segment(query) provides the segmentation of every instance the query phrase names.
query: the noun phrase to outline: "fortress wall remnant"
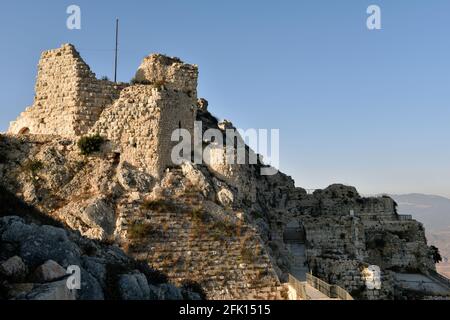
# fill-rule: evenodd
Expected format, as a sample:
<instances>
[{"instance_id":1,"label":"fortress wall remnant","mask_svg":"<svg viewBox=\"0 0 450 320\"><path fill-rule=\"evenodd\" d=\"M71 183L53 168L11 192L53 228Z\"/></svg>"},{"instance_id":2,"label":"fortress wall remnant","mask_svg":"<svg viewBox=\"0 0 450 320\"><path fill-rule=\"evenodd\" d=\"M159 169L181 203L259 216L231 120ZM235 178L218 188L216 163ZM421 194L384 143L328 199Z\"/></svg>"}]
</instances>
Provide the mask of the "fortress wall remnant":
<instances>
[{"instance_id":1,"label":"fortress wall remnant","mask_svg":"<svg viewBox=\"0 0 450 320\"><path fill-rule=\"evenodd\" d=\"M180 59L155 54L145 58L137 72L136 77L138 85L116 84L106 80L98 80L72 44L65 44L61 48L44 52L39 63L35 97L33 105L20 115L18 119L10 125L9 134L38 134L57 135L65 137L78 137L89 134L99 133L109 140L115 150L121 154L121 159L158 177L165 168L173 166L171 156L172 148L176 143L171 141L173 131L180 128L188 130L193 138L197 104L198 66L183 63Z\"/></svg>"},{"instance_id":2,"label":"fortress wall remnant","mask_svg":"<svg viewBox=\"0 0 450 320\"><path fill-rule=\"evenodd\" d=\"M91 134L100 134L110 141L112 149L121 155L121 161L125 161L136 167L143 169L150 174L156 177L160 176L164 169L173 166L171 158L172 148L175 143L171 141L172 132L181 126L193 135L195 112L191 107L191 100L183 93L168 92L144 85L136 85L123 90L119 99L111 106L105 109L96 125L91 130Z\"/></svg>"},{"instance_id":3,"label":"fortress wall remnant","mask_svg":"<svg viewBox=\"0 0 450 320\"><path fill-rule=\"evenodd\" d=\"M54 134L64 136L80 136L88 132L89 128L94 125L103 109L117 99L122 87L106 80L98 80L72 44L65 44L60 48L43 52L38 67L38 72L35 90L35 96L33 105L20 115L18 119L10 124L9 133L16 134L20 133L41 134Z\"/></svg>"},{"instance_id":4,"label":"fortress wall remnant","mask_svg":"<svg viewBox=\"0 0 450 320\"><path fill-rule=\"evenodd\" d=\"M176 62L171 66L167 66L166 56L153 55L144 60L139 73L145 69L146 79L145 85L141 84L132 85L122 91L119 99L112 105L104 110L95 126L90 131L91 135L97 133L107 138L112 144L112 148L121 154L121 160L144 170L155 177L159 177L165 169L174 165L171 158L172 149L178 142L171 142L172 134L176 129L186 129L194 137L194 124L196 116L196 105L197 101L196 90L198 72L196 67ZM153 82L149 79L166 79L165 84Z\"/></svg>"},{"instance_id":5,"label":"fortress wall remnant","mask_svg":"<svg viewBox=\"0 0 450 320\"><path fill-rule=\"evenodd\" d=\"M180 59L168 57L160 54L152 54L144 59L137 71L135 78L136 82L146 82L154 84L159 83L164 83L167 88L184 92L185 93L192 97L197 95L198 73L198 66L183 63Z\"/></svg>"}]
</instances>

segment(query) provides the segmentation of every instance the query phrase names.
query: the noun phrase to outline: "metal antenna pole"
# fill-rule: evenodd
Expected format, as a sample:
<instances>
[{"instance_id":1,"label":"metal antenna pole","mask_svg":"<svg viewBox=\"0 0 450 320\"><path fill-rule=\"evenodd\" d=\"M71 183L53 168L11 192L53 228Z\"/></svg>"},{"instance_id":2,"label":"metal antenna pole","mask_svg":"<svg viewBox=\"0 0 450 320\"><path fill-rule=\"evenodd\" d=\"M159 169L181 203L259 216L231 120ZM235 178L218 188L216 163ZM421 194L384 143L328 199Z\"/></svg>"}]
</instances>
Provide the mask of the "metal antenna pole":
<instances>
[{"instance_id":1,"label":"metal antenna pole","mask_svg":"<svg viewBox=\"0 0 450 320\"><path fill-rule=\"evenodd\" d=\"M116 36L115 53L115 63L114 78L114 82L117 83L117 73L118 55L118 45L119 27L119 19L116 19Z\"/></svg>"}]
</instances>

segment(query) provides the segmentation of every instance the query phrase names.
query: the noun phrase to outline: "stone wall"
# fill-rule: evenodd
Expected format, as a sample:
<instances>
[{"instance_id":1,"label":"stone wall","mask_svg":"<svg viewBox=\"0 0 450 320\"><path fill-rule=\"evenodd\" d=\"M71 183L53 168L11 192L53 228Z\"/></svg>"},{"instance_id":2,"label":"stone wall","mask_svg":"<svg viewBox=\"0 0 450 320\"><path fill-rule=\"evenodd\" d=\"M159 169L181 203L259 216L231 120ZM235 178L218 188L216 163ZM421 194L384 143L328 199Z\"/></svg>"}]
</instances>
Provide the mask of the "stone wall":
<instances>
[{"instance_id":1,"label":"stone wall","mask_svg":"<svg viewBox=\"0 0 450 320\"><path fill-rule=\"evenodd\" d=\"M44 52L41 57L38 68L38 75L35 90L36 94L33 105L20 115L18 119L10 124L9 133L54 134L62 136L79 136L85 134L98 119L100 114L106 106L110 104L118 97L123 85L118 85L106 80L98 80L76 50L73 45L63 45L61 48Z\"/></svg>"},{"instance_id":2,"label":"stone wall","mask_svg":"<svg viewBox=\"0 0 450 320\"><path fill-rule=\"evenodd\" d=\"M153 267L166 273L174 283L181 284L186 280L197 281L207 291L209 299L282 299L283 288L271 267L271 263L259 238L256 231L246 225L242 225L236 234L220 236L213 230L199 228L196 223L188 214L166 213L159 214L155 213L148 217L148 221L161 229L163 234L156 234L146 246L136 248L136 258L151 261ZM243 249L255 254L255 257L243 257Z\"/></svg>"},{"instance_id":3,"label":"stone wall","mask_svg":"<svg viewBox=\"0 0 450 320\"><path fill-rule=\"evenodd\" d=\"M148 261L155 268L167 274L174 283L182 285L187 280L199 283L205 290L209 299L286 299L286 288L280 282L257 230L245 221L245 215L230 208L226 209L202 196L198 185L190 185L192 176L178 169L171 169L165 173L160 185L155 186L154 191L159 189L165 194L161 199L170 206L161 203L152 196L145 203L154 203L152 208L146 208L141 199L127 199L118 208L119 215L116 233L125 249L138 260ZM148 231L144 235L136 234L136 225L145 225ZM195 169L190 173L202 176L200 172Z\"/></svg>"},{"instance_id":4,"label":"stone wall","mask_svg":"<svg viewBox=\"0 0 450 320\"><path fill-rule=\"evenodd\" d=\"M106 80L98 80L76 50L73 45L63 45L61 48L44 52L39 62L35 101L33 105L20 115L16 121L11 123L9 134L52 134L67 137L77 137L89 134L99 133L111 141L111 147L121 154L125 161L158 177L165 168L172 166L171 151L175 143L171 141L173 131L180 128L188 130L193 138L197 96L198 68L161 55L152 55L145 58L137 73L137 78L147 85L137 85L129 87L125 84L117 85Z\"/></svg>"},{"instance_id":5,"label":"stone wall","mask_svg":"<svg viewBox=\"0 0 450 320\"><path fill-rule=\"evenodd\" d=\"M416 221L399 221L393 220L381 219L376 222L372 221L365 222L366 245L368 256L368 261L379 266L384 269L394 270L398 272L415 273L426 273L430 270L435 270L435 265L431 258L423 226Z\"/></svg>"},{"instance_id":6,"label":"stone wall","mask_svg":"<svg viewBox=\"0 0 450 320\"><path fill-rule=\"evenodd\" d=\"M309 267L314 275L329 283L341 286L358 299L392 299L396 293L394 277L394 273L419 273L426 274L431 270L435 270L425 236L423 226L415 220L401 220L394 214L388 215L384 208L385 201L389 212L390 200L373 198L375 199L362 199L364 203L374 203L379 213L368 213L358 216L346 216L326 215L320 216L300 215L285 215L281 220L271 224L272 236L272 248L277 243L278 248L283 247L283 232L289 223L296 221L304 228L306 239L306 254ZM364 271L369 265L374 265L379 267L381 271L381 289L370 289L366 287ZM280 277L284 279L292 266L290 260L281 259L280 266ZM279 257L289 257L289 250L277 249L280 255L276 261L280 261Z\"/></svg>"},{"instance_id":7,"label":"stone wall","mask_svg":"<svg viewBox=\"0 0 450 320\"><path fill-rule=\"evenodd\" d=\"M90 131L91 135L97 133L110 140L112 150L120 154L121 160L144 170L155 177L159 177L166 168L174 165L171 158L172 148L176 143L171 141L173 131L180 128L188 130L193 138L195 114L194 98L190 98L187 94L168 89L156 88L150 85L134 85L123 90L119 98L115 103L104 110L98 121Z\"/></svg>"}]
</instances>

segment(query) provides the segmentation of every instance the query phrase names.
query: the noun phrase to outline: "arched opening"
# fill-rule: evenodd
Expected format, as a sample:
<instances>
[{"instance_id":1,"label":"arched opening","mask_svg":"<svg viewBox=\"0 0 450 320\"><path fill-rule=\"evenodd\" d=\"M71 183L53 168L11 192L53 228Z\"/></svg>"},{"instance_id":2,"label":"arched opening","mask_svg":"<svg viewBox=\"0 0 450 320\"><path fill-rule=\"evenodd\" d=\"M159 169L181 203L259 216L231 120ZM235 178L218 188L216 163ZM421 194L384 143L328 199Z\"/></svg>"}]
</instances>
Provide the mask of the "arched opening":
<instances>
[{"instance_id":1,"label":"arched opening","mask_svg":"<svg viewBox=\"0 0 450 320\"><path fill-rule=\"evenodd\" d=\"M305 243L306 239L306 237L305 230L303 226L300 222L296 220L293 220L287 224L284 231L283 235L283 239L285 243L292 242Z\"/></svg>"},{"instance_id":2,"label":"arched opening","mask_svg":"<svg viewBox=\"0 0 450 320\"><path fill-rule=\"evenodd\" d=\"M30 129L27 127L22 128L21 130L19 130L18 134L23 135L31 134L30 133Z\"/></svg>"}]
</instances>

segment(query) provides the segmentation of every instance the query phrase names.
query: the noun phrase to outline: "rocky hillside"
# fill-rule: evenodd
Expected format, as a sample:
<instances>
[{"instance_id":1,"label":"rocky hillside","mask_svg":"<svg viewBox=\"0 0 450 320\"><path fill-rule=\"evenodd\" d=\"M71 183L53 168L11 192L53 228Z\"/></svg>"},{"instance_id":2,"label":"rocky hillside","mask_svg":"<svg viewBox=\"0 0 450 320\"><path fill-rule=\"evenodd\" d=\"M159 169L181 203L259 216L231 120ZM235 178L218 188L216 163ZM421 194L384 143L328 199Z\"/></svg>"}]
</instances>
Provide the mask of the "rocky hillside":
<instances>
[{"instance_id":1,"label":"rocky hillside","mask_svg":"<svg viewBox=\"0 0 450 320\"><path fill-rule=\"evenodd\" d=\"M337 185L311 195L302 189L294 187L292 179L280 173L274 176L259 176L260 165L236 167L233 172L219 167L197 166L187 163L179 167L169 168L159 181L121 160L118 155L105 148L89 156L82 156L76 140L56 136L34 135L17 136L10 135L1 137L0 150L4 156L1 166L1 183L8 191L69 229L78 231L82 238L118 243L127 254L166 274L175 283L198 282L212 299L241 298L281 299L286 293L281 285L293 267L294 260L286 245L283 233L288 225L294 220L306 229L308 263L313 272L325 280L340 285L361 298L393 298L401 292L395 289L393 272L426 272L434 268L428 249L422 226L414 221L401 221L396 218L394 204L390 198L362 198L354 188ZM382 267L385 286L377 293L365 289L363 270L371 263ZM197 117L214 126L221 126L207 111L201 111ZM64 262L49 255L48 260L53 260L65 267Z\"/></svg>"},{"instance_id":2,"label":"rocky hillside","mask_svg":"<svg viewBox=\"0 0 450 320\"><path fill-rule=\"evenodd\" d=\"M194 283L187 283L180 289L169 283L167 276L150 268L147 263L132 259L116 246L94 241L83 237L77 232L67 230L58 222L27 205L2 187L1 192L1 201L4 206L0 215L0 299L53 300L101 300L105 299L136 300L180 300L185 299L198 300L203 298L204 293ZM67 284L70 275L67 270L71 265L80 267L81 290L69 290ZM12 211L21 216L8 216Z\"/></svg>"},{"instance_id":3,"label":"rocky hillside","mask_svg":"<svg viewBox=\"0 0 450 320\"><path fill-rule=\"evenodd\" d=\"M236 132L231 122L219 122L208 110L208 101L196 97L198 66L184 64L178 59L155 55L145 58L132 84L116 85L98 80L71 44L46 52L41 56L34 104L13 123L8 134L0 136L0 186L28 207L25 219L32 219L36 213L58 222L64 230L30 224L17 218L3 218L2 243L11 247L8 254L0 259L5 266L16 265L21 271L18 283L31 283L36 270L59 265L64 268L73 263L84 269L87 279L95 279L97 294L88 295L91 289L80 290L78 298L129 298L179 297L194 298L204 295L209 299L288 299L286 282L290 274L306 278L305 269L331 284L339 285L357 299L401 299L437 294L431 290L419 289L414 295L397 280L399 275L414 273L427 276L435 271L433 252L428 246L423 226L409 216L399 215L394 201L390 197L364 198L352 187L337 184L309 194L285 174L263 175L261 169L269 169L264 163L235 165L227 163L225 148L216 141L229 130ZM203 164L194 164L189 153L181 164L174 164L171 159L173 129L183 129L194 136L194 120L203 122L203 131L215 128L220 136L202 139L202 153L214 160ZM367 285L370 264L381 268L381 287L373 288ZM166 274L169 280L183 290L155 281L152 270ZM49 244L62 242L69 247L63 252ZM6 286L17 281L6 272ZM92 243L96 250L88 250L84 243ZM247 158L255 154L247 146ZM7 215L21 215L8 209ZM234 140L225 147L236 147ZM93 268L86 260L97 262ZM29 259L37 253L39 260Z\"/></svg>"}]
</instances>

